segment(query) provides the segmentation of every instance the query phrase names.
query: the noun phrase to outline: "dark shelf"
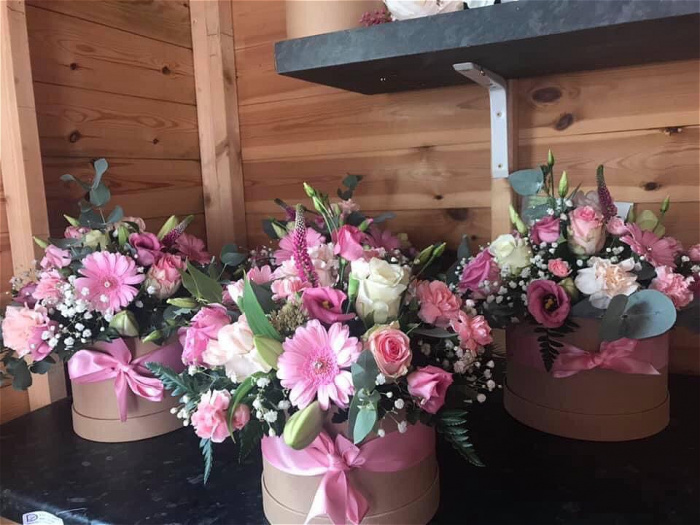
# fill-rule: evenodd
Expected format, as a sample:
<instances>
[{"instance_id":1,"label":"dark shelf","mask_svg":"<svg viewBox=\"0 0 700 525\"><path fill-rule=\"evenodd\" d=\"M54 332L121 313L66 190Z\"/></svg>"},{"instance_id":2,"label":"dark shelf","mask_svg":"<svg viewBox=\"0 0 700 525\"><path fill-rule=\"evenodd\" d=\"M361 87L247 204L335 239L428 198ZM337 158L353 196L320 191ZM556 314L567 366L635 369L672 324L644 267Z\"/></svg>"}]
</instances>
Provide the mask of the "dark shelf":
<instances>
[{"instance_id":1,"label":"dark shelf","mask_svg":"<svg viewBox=\"0 0 700 525\"><path fill-rule=\"evenodd\" d=\"M698 58L700 54L700 0L522 0L505 4L279 42L275 49L276 67L279 74L365 94L373 94L439 87L463 83L465 79L453 70L452 65L463 62L474 62L508 79L594 69Z\"/></svg>"}]
</instances>

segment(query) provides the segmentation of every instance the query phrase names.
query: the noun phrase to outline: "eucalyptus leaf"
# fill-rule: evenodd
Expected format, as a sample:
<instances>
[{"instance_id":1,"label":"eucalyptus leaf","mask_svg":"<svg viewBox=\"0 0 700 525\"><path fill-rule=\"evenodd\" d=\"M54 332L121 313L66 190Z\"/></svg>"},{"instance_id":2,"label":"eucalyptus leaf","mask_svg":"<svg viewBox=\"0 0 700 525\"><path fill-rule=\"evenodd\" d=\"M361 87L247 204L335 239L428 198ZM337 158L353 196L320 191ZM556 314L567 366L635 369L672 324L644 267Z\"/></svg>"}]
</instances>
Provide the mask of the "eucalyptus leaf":
<instances>
[{"instance_id":1,"label":"eucalyptus leaf","mask_svg":"<svg viewBox=\"0 0 700 525\"><path fill-rule=\"evenodd\" d=\"M124 216L124 212L121 206L115 206L115 207L109 215L107 219L107 223L115 223L121 220Z\"/></svg>"},{"instance_id":2,"label":"eucalyptus leaf","mask_svg":"<svg viewBox=\"0 0 700 525\"><path fill-rule=\"evenodd\" d=\"M444 329L435 327L436 328L419 328L413 331L414 334L430 337L443 339L456 337L458 335L456 333L448 331Z\"/></svg>"},{"instance_id":3,"label":"eucalyptus leaf","mask_svg":"<svg viewBox=\"0 0 700 525\"><path fill-rule=\"evenodd\" d=\"M247 258L247 254L239 251L239 247L235 244L225 244L221 251L220 258L222 263L229 266L235 267L239 265L244 262Z\"/></svg>"},{"instance_id":4,"label":"eucalyptus leaf","mask_svg":"<svg viewBox=\"0 0 700 525\"><path fill-rule=\"evenodd\" d=\"M613 297L605 312L600 325L599 334L601 340L608 341L613 341L623 337L622 316L628 301L628 297L624 295L618 295Z\"/></svg>"},{"instance_id":5,"label":"eucalyptus leaf","mask_svg":"<svg viewBox=\"0 0 700 525\"><path fill-rule=\"evenodd\" d=\"M45 359L43 360L34 362L30 368L30 372L38 374L44 374L48 372L52 366L53 363Z\"/></svg>"},{"instance_id":6,"label":"eucalyptus leaf","mask_svg":"<svg viewBox=\"0 0 700 525\"><path fill-rule=\"evenodd\" d=\"M370 404L361 406L355 420L353 431L353 440L354 444L358 444L363 441L372 430L377 420L377 410L376 406Z\"/></svg>"},{"instance_id":7,"label":"eucalyptus leaf","mask_svg":"<svg viewBox=\"0 0 700 525\"><path fill-rule=\"evenodd\" d=\"M459 245L457 251L457 261L461 261L470 257L471 253L470 245L468 236L465 234L463 234Z\"/></svg>"},{"instance_id":8,"label":"eucalyptus leaf","mask_svg":"<svg viewBox=\"0 0 700 525\"><path fill-rule=\"evenodd\" d=\"M105 158L100 158L94 162L93 167L95 171L95 176L92 182L92 189L96 188L100 185L102 178L103 174L105 173L108 168L108 164Z\"/></svg>"},{"instance_id":9,"label":"eucalyptus leaf","mask_svg":"<svg viewBox=\"0 0 700 525\"><path fill-rule=\"evenodd\" d=\"M510 185L517 194L524 196L529 196L537 194L542 187L544 179L543 173L541 168L536 168L517 171L513 173L508 177Z\"/></svg>"},{"instance_id":10,"label":"eucalyptus leaf","mask_svg":"<svg viewBox=\"0 0 700 525\"><path fill-rule=\"evenodd\" d=\"M659 291L647 289L638 291L629 296L623 315L624 337L632 339L643 339L658 336L670 330L676 322L677 314L676 309L671 299Z\"/></svg>"},{"instance_id":11,"label":"eucalyptus leaf","mask_svg":"<svg viewBox=\"0 0 700 525\"><path fill-rule=\"evenodd\" d=\"M534 206L527 207L522 214L522 218L529 223L533 223L542 218L548 215L547 210L553 207L550 205L552 204L547 203L543 204L539 204Z\"/></svg>"},{"instance_id":12,"label":"eucalyptus leaf","mask_svg":"<svg viewBox=\"0 0 700 525\"><path fill-rule=\"evenodd\" d=\"M365 350L360 355L356 363L352 364L351 370L355 391L358 392L363 389L371 392L375 387L377 375L379 374L379 370L375 360L372 354L369 350Z\"/></svg>"},{"instance_id":13,"label":"eucalyptus leaf","mask_svg":"<svg viewBox=\"0 0 700 525\"><path fill-rule=\"evenodd\" d=\"M100 214L91 208L84 211L80 214L79 219L81 226L85 226L94 229L98 229L104 226L103 220Z\"/></svg>"},{"instance_id":14,"label":"eucalyptus leaf","mask_svg":"<svg viewBox=\"0 0 700 525\"><path fill-rule=\"evenodd\" d=\"M84 182L70 174L65 174L60 177L60 181L61 180L65 182L74 182L80 185L86 192L90 190L91 189L91 185Z\"/></svg>"},{"instance_id":15,"label":"eucalyptus leaf","mask_svg":"<svg viewBox=\"0 0 700 525\"><path fill-rule=\"evenodd\" d=\"M392 212L384 212L377 216L372 218L373 222L371 223L376 224L380 224L396 217L396 214Z\"/></svg>"},{"instance_id":16,"label":"eucalyptus leaf","mask_svg":"<svg viewBox=\"0 0 700 525\"><path fill-rule=\"evenodd\" d=\"M585 299L578 302L572 306L571 311L571 316L575 317L588 318L602 318L605 313L605 310L594 307L590 302L589 299Z\"/></svg>"},{"instance_id":17,"label":"eucalyptus leaf","mask_svg":"<svg viewBox=\"0 0 700 525\"><path fill-rule=\"evenodd\" d=\"M653 265L652 265L646 261L641 261L641 269L638 271L633 271L637 276L638 281L652 280L656 276L656 271Z\"/></svg>"},{"instance_id":18,"label":"eucalyptus leaf","mask_svg":"<svg viewBox=\"0 0 700 525\"><path fill-rule=\"evenodd\" d=\"M16 359L7 364L7 370L13 377L12 385L15 390L25 390L32 385L32 378L27 363L22 359Z\"/></svg>"},{"instance_id":19,"label":"eucalyptus leaf","mask_svg":"<svg viewBox=\"0 0 700 525\"><path fill-rule=\"evenodd\" d=\"M99 184L99 185L91 189L89 193L89 199L91 204L96 207L102 207L111 199L111 194L107 186L103 184Z\"/></svg>"}]
</instances>

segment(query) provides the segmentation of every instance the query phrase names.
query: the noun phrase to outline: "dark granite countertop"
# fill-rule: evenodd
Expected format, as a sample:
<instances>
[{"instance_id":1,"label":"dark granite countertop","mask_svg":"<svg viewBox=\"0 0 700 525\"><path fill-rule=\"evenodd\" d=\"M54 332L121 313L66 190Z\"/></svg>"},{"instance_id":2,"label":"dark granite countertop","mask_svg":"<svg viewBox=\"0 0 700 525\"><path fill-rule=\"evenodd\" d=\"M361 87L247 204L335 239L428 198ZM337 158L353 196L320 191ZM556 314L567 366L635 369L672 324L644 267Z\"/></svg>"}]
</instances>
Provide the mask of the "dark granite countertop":
<instances>
[{"instance_id":1,"label":"dark granite countertop","mask_svg":"<svg viewBox=\"0 0 700 525\"><path fill-rule=\"evenodd\" d=\"M671 376L672 416L670 427L656 437L625 443L594 443L563 439L532 430L511 419L499 405L475 414L472 434L487 468L471 468L442 444L439 449L443 501L434 523L465 524L548 524L615 525L668 524L698 525L700 521L700 377ZM202 466L197 439L189 428L146 441L122 444L103 444L86 441L72 433L69 400L64 400L0 426L0 461L1 515L21 523L21 513L42 509L62 517L65 523L118 524L265 524L261 506L259 454L244 464L236 463L234 446L217 446L213 473L206 487L202 485Z\"/></svg>"}]
</instances>

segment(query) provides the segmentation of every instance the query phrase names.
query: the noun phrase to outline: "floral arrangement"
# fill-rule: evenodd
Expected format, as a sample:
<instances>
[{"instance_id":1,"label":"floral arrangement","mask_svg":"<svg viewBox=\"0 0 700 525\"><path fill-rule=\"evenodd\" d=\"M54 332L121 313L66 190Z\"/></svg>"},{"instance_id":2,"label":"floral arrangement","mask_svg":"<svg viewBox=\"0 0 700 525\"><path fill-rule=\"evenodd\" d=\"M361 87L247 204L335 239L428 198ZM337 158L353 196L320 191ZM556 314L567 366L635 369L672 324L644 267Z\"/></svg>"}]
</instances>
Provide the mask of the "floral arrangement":
<instances>
[{"instance_id":1,"label":"floral arrangement","mask_svg":"<svg viewBox=\"0 0 700 525\"><path fill-rule=\"evenodd\" d=\"M87 197L80 202L80 215L78 219L66 216L69 223L62 239L36 240L45 253L36 267L12 279L14 301L6 310L2 325L2 361L16 388L25 389L32 385L31 373L45 373L55 361L54 356L66 361L77 352L99 341L109 341L122 337L138 337L159 343L168 339L188 318L188 311L178 307L179 302L191 303L190 290L196 290L193 278L205 277L197 268L209 267L212 260L202 240L184 232L192 217L180 221L174 216L168 219L157 234L148 232L142 218L124 216L122 208L116 205L108 214L105 209L112 195L102 179L108 165L104 158L94 162L95 176L90 183L65 174L62 180L80 184Z\"/></svg>"},{"instance_id":2,"label":"floral arrangement","mask_svg":"<svg viewBox=\"0 0 700 525\"><path fill-rule=\"evenodd\" d=\"M577 328L574 317L602 318L601 336L602 341L613 341L623 338L640 339L662 334L673 326L677 318L677 310L691 311L690 306L700 290L700 244L684 250L680 242L665 234L664 217L670 206L668 197L663 203L658 216L647 209L636 216L633 206L625 218L618 216L616 205L605 183L603 166L599 166L596 177L597 189L585 193L576 188L570 192L567 173L563 172L555 189L554 158L550 151L547 164L536 169L519 171L509 177L514 191L529 200L522 218L511 206L510 213L515 232L498 237L474 257L463 256L448 272L451 290L477 303L477 308L495 326L503 327L513 323L531 322L538 325L540 348L546 369L550 370L561 345L557 339ZM697 315L687 315L691 319L697 324Z\"/></svg>"},{"instance_id":3,"label":"floral arrangement","mask_svg":"<svg viewBox=\"0 0 700 525\"><path fill-rule=\"evenodd\" d=\"M213 444L231 439L238 443L243 457L265 436L283 436L286 445L301 450L315 440L325 424L347 424L349 438L357 445L372 434L382 437L394 428L403 434L409 425L420 422L434 426L471 462L479 464L465 429L467 409L473 401L484 402L485 393L496 388L488 348L492 340L489 324L436 277L436 263L446 245L432 245L418 253L402 238L379 226L389 215L372 218L362 215L351 197L360 177L348 176L337 201L305 184L305 191L314 204L311 210L277 201L287 214L284 220L267 220L263 227L278 243L275 250L261 249L250 252L245 277L228 283L221 302L201 306L188 325L179 330L187 369L179 375L159 365L148 365L181 402L176 414L201 438L207 477L211 466Z\"/></svg>"}]
</instances>

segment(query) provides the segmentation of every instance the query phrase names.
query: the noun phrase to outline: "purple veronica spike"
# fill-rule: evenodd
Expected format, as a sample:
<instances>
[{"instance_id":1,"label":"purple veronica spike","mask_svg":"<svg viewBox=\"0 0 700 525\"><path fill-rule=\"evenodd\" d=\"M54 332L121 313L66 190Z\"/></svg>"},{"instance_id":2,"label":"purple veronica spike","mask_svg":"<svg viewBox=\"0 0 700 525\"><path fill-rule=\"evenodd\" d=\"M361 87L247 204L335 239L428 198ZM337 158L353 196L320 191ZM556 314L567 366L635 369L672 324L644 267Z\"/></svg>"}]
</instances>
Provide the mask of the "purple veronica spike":
<instances>
[{"instance_id":1,"label":"purple veronica spike","mask_svg":"<svg viewBox=\"0 0 700 525\"><path fill-rule=\"evenodd\" d=\"M617 209L606 185L604 177L604 169L602 165L600 165L597 170L596 178L597 182L597 189L600 203L603 215L606 221L617 215Z\"/></svg>"},{"instance_id":2,"label":"purple veronica spike","mask_svg":"<svg viewBox=\"0 0 700 525\"><path fill-rule=\"evenodd\" d=\"M315 287L318 282L318 277L310 257L308 253L308 249L306 239L306 227L304 215L304 210L301 205L297 205L296 211L295 226L293 237L293 254L298 273L301 279L305 279Z\"/></svg>"}]
</instances>

